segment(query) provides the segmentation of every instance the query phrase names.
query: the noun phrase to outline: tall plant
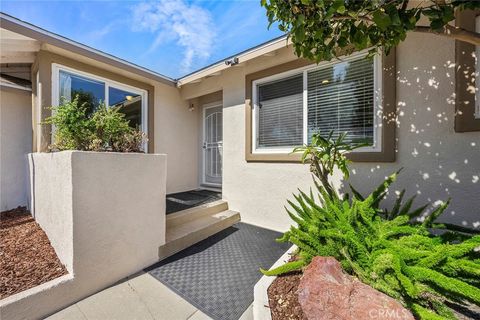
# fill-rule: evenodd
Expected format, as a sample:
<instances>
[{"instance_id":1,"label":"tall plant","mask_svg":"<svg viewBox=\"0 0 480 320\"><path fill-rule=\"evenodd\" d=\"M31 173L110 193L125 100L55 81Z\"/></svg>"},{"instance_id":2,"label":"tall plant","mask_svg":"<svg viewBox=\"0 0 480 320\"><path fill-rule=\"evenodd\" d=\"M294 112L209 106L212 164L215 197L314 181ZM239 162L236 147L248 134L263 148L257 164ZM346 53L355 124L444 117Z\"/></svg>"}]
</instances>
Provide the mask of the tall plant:
<instances>
[{"instance_id":1,"label":"tall plant","mask_svg":"<svg viewBox=\"0 0 480 320\"><path fill-rule=\"evenodd\" d=\"M303 163L310 163L310 170L320 181L330 197L337 197L337 194L334 188L328 180L333 173L336 166L347 180L349 177L349 170L348 166L350 161L345 154L361 147L367 146L369 143L348 143L346 140L347 136L347 132L341 133L335 140L334 135L334 131L330 131L327 137L323 137L319 132L312 134L311 143L303 146L296 147L293 151L295 153L302 153L301 159Z\"/></svg>"}]
</instances>

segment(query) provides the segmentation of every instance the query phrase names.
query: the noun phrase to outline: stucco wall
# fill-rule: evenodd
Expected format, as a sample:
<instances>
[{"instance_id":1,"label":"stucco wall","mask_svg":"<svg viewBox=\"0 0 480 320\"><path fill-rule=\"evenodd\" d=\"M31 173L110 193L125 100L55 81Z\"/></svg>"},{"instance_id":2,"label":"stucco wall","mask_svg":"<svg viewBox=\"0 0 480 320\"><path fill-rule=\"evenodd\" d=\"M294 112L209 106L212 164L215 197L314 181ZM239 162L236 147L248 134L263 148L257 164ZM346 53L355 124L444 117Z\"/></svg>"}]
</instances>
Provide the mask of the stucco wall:
<instances>
[{"instance_id":1,"label":"stucco wall","mask_svg":"<svg viewBox=\"0 0 480 320\"><path fill-rule=\"evenodd\" d=\"M73 198L72 153L68 152L60 152L58 153L32 153L28 154L28 165L32 191L30 209L35 219L46 233L59 259L66 267L69 273L73 273Z\"/></svg>"},{"instance_id":2,"label":"stucco wall","mask_svg":"<svg viewBox=\"0 0 480 320\"><path fill-rule=\"evenodd\" d=\"M393 163L353 163L351 181L361 192L368 192L386 176L400 168L404 169L392 191L407 189L407 196L417 194L417 205L452 198L452 202L442 220L471 227L480 225L480 133L454 133L454 42L440 37L412 33L397 49L397 103L398 107L397 144L397 160ZM199 83L182 87L182 95L187 99L223 88L224 120L224 130L223 197L229 201L229 207L240 212L243 221L278 230L286 230L291 222L285 212L286 199L299 188L306 190L312 185L308 167L300 164L274 163L246 163L245 155L245 75L278 64L294 59L291 49L281 49L272 57L262 57L238 67L229 68L219 76L208 78ZM335 176L335 183L341 188L340 176Z\"/></svg>"},{"instance_id":3,"label":"stucco wall","mask_svg":"<svg viewBox=\"0 0 480 320\"><path fill-rule=\"evenodd\" d=\"M166 156L158 154L128 154L67 151L56 153L35 153L30 155L33 165L32 171L34 191L34 216L48 236L57 254L69 271L68 275L1 300L0 309L2 319L38 319L55 312L124 278L158 261L158 248L165 243L165 224Z\"/></svg>"},{"instance_id":4,"label":"stucco wall","mask_svg":"<svg viewBox=\"0 0 480 320\"><path fill-rule=\"evenodd\" d=\"M155 111L154 115L155 119L155 152L167 155L169 160L167 166L167 193L172 193L195 189L198 187L198 140L199 130L197 118L197 112L189 110L188 102L182 99L178 89L159 84L155 86Z\"/></svg>"},{"instance_id":5,"label":"stucco wall","mask_svg":"<svg viewBox=\"0 0 480 320\"><path fill-rule=\"evenodd\" d=\"M0 210L2 211L14 208L18 206L23 206L27 205L27 195L26 191L27 181L27 161L26 154L32 151L31 92L22 90L1 87L0 92Z\"/></svg>"}]
</instances>

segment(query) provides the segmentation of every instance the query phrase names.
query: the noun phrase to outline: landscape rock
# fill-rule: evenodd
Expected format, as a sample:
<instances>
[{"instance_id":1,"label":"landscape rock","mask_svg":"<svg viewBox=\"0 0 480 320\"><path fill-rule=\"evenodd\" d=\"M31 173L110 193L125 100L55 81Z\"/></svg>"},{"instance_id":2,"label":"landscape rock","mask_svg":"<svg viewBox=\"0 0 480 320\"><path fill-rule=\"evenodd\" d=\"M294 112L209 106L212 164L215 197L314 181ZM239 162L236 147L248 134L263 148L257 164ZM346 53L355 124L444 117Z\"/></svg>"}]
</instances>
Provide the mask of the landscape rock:
<instances>
[{"instance_id":1,"label":"landscape rock","mask_svg":"<svg viewBox=\"0 0 480 320\"><path fill-rule=\"evenodd\" d=\"M415 319L410 311L402 306L400 302L384 294L361 282L356 278L344 273L339 262L334 257L315 257L310 264L305 270L298 288L298 300L306 317L310 320L331 320L340 319L344 320L363 319Z\"/></svg>"}]
</instances>

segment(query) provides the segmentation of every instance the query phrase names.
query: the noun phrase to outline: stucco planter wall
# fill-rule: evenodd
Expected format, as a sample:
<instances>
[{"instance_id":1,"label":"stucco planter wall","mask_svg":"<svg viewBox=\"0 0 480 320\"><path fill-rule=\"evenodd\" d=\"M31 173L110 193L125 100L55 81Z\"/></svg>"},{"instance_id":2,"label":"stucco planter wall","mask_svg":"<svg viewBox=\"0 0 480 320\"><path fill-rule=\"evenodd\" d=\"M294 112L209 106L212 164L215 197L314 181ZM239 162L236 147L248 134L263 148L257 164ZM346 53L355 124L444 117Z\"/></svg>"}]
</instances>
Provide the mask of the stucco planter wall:
<instances>
[{"instance_id":1,"label":"stucco planter wall","mask_svg":"<svg viewBox=\"0 0 480 320\"><path fill-rule=\"evenodd\" d=\"M254 289L253 316L254 320L271 320L271 313L269 305L269 301L267 291L272 283L276 278L275 276L264 276L255 284ZM280 266L288 262L290 258L294 253L297 248L298 247L294 245L281 256L270 269L270 270Z\"/></svg>"},{"instance_id":2,"label":"stucco planter wall","mask_svg":"<svg viewBox=\"0 0 480 320\"><path fill-rule=\"evenodd\" d=\"M4 299L0 303L0 314L7 319L31 319L42 318L74 302L98 291L158 261L158 248L165 243L165 221L166 155L150 154L100 153L92 152L66 151L55 153L34 153L29 155L32 196L31 208L35 218L47 234L60 260L66 265L69 275Z\"/></svg>"}]
</instances>

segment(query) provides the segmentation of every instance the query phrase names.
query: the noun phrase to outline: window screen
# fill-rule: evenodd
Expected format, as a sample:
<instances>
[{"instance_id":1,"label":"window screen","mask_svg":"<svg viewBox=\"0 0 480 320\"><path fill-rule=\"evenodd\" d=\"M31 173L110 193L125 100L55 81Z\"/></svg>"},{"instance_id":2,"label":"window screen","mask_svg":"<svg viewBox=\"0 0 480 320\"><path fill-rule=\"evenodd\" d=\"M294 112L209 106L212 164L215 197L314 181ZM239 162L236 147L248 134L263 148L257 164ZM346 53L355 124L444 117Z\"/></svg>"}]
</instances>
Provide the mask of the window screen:
<instances>
[{"instance_id":1,"label":"window screen","mask_svg":"<svg viewBox=\"0 0 480 320\"><path fill-rule=\"evenodd\" d=\"M374 126L374 60L361 57L354 60L346 61L322 67L308 72L308 134L309 142L313 133L317 132L326 137L332 129L336 135L343 132L348 132L347 140L351 142L367 142L373 144Z\"/></svg>"},{"instance_id":2,"label":"window screen","mask_svg":"<svg viewBox=\"0 0 480 320\"><path fill-rule=\"evenodd\" d=\"M294 76L263 84L257 86L258 94L258 126L257 145L261 148L289 147L303 144L303 74L301 73Z\"/></svg>"}]
</instances>

